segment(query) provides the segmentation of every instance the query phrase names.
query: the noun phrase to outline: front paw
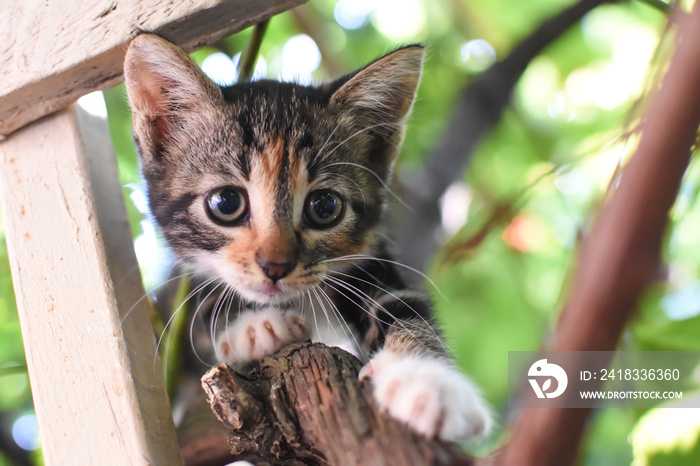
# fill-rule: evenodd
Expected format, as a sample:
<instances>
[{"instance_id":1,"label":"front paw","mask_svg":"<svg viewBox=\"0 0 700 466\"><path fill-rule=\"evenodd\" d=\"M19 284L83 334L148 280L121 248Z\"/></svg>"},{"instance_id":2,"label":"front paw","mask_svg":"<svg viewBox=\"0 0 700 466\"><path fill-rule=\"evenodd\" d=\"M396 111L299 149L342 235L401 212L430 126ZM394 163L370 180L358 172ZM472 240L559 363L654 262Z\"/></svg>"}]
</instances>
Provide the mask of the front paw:
<instances>
[{"instance_id":1,"label":"front paw","mask_svg":"<svg viewBox=\"0 0 700 466\"><path fill-rule=\"evenodd\" d=\"M444 440L463 442L482 440L490 431L492 424L490 412L473 383L447 361L426 357L397 355L387 350L382 350L360 371L360 378L371 377L374 385L374 396L381 408L397 419L407 424L414 430L430 438L437 437Z\"/></svg>"},{"instance_id":2,"label":"front paw","mask_svg":"<svg viewBox=\"0 0 700 466\"><path fill-rule=\"evenodd\" d=\"M220 360L232 365L260 359L277 351L288 344L307 340L310 336L310 331L303 316L295 311L287 311L274 308L265 308L258 310L251 310L241 313L239 317L218 336L216 342L216 354Z\"/></svg>"}]
</instances>

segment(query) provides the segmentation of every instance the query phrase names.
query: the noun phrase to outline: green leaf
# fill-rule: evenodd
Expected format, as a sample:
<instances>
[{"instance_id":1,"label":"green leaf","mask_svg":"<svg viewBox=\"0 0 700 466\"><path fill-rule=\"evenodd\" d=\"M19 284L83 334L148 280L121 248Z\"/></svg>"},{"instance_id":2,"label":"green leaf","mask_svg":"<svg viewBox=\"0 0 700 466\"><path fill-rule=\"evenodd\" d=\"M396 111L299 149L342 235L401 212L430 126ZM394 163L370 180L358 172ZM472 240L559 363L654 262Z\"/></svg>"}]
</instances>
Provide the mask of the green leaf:
<instances>
[{"instance_id":1,"label":"green leaf","mask_svg":"<svg viewBox=\"0 0 700 466\"><path fill-rule=\"evenodd\" d=\"M700 316L696 316L687 319L670 321L666 320L640 322L632 327L632 333L636 342L639 346L638 350L655 351L700 351Z\"/></svg>"},{"instance_id":2,"label":"green leaf","mask_svg":"<svg viewBox=\"0 0 700 466\"><path fill-rule=\"evenodd\" d=\"M668 403L665 408L659 408L648 411L638 422L630 435L630 440L633 450L635 466L695 466L700 464L700 417L696 408L674 408L679 402ZM700 402L700 391L689 396L696 407ZM689 399L684 397L683 403L688 403Z\"/></svg>"}]
</instances>

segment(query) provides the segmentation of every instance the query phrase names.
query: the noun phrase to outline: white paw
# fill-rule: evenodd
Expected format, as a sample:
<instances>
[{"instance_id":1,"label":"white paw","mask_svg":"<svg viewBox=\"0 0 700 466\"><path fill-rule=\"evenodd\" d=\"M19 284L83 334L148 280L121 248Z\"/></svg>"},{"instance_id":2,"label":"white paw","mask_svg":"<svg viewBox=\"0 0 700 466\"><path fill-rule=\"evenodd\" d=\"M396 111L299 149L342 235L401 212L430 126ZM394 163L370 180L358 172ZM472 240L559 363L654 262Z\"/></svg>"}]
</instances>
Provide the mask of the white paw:
<instances>
[{"instance_id":1,"label":"white paw","mask_svg":"<svg viewBox=\"0 0 700 466\"><path fill-rule=\"evenodd\" d=\"M260 359L277 351L288 344L308 340L310 332L305 320L302 315L294 311L286 311L271 307L258 310L249 310L242 313L233 323L217 336L216 345L216 352L218 359L232 365L244 362Z\"/></svg>"},{"instance_id":2,"label":"white paw","mask_svg":"<svg viewBox=\"0 0 700 466\"><path fill-rule=\"evenodd\" d=\"M433 358L414 356L400 356L387 350L382 350L360 371L360 378L370 377L374 385L374 396L381 408L397 419L406 423L414 430L430 438L435 437L445 440L463 442L481 440L488 435L492 425L490 412L473 383L448 362Z\"/></svg>"}]
</instances>

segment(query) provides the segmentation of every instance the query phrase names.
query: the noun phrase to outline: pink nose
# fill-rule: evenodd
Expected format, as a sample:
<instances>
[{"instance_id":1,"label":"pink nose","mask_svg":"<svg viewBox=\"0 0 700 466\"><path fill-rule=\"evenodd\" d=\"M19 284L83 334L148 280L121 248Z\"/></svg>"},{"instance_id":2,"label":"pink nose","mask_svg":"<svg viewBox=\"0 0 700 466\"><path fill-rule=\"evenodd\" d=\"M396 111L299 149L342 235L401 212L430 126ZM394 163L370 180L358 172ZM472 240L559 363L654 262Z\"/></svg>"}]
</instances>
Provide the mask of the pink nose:
<instances>
[{"instance_id":1,"label":"pink nose","mask_svg":"<svg viewBox=\"0 0 700 466\"><path fill-rule=\"evenodd\" d=\"M259 259L258 263L261 268L266 276L273 282L273 284L280 280L286 276L294 269L296 265L295 261L289 261L282 263L278 263L267 260L263 260Z\"/></svg>"}]
</instances>

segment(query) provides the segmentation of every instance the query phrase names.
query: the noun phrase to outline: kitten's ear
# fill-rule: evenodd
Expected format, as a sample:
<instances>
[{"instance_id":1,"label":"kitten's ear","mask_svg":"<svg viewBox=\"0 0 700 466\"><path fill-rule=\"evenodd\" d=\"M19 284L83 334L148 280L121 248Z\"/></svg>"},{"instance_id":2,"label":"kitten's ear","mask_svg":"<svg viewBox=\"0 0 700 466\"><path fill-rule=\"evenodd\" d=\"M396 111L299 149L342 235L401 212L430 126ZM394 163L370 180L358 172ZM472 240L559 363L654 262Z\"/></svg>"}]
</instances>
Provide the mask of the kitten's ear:
<instances>
[{"instance_id":1,"label":"kitten's ear","mask_svg":"<svg viewBox=\"0 0 700 466\"><path fill-rule=\"evenodd\" d=\"M394 51L375 61L353 74L340 79L334 83L337 88L332 94L330 102L332 106L351 111L356 110L373 120L372 123L379 124L383 123L396 124L401 122L410 111L420 79L424 54L424 47L419 45L412 45Z\"/></svg>"},{"instance_id":2,"label":"kitten's ear","mask_svg":"<svg viewBox=\"0 0 700 466\"><path fill-rule=\"evenodd\" d=\"M127 51L124 64L125 81L129 100L134 114L134 129L138 139L158 144L169 138L187 112L203 114L201 110L222 99L221 91L199 68L183 50L162 38L151 34L142 34L133 39Z\"/></svg>"}]
</instances>

